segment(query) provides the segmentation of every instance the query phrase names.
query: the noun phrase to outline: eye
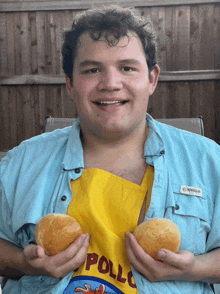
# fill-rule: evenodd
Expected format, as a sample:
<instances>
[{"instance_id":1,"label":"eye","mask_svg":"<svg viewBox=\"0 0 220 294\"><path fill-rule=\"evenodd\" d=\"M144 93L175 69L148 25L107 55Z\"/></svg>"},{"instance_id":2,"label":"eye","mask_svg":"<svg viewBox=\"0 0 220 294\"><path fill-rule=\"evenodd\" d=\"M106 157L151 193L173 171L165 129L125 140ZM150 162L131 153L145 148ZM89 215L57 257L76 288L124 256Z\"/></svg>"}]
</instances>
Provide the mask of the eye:
<instances>
[{"instance_id":1,"label":"eye","mask_svg":"<svg viewBox=\"0 0 220 294\"><path fill-rule=\"evenodd\" d=\"M90 68L92 69L88 69L83 72L85 73L92 74L100 72L98 68Z\"/></svg>"},{"instance_id":2,"label":"eye","mask_svg":"<svg viewBox=\"0 0 220 294\"><path fill-rule=\"evenodd\" d=\"M134 68L128 66L124 66L122 69L122 71L129 72L135 71L134 70Z\"/></svg>"}]
</instances>

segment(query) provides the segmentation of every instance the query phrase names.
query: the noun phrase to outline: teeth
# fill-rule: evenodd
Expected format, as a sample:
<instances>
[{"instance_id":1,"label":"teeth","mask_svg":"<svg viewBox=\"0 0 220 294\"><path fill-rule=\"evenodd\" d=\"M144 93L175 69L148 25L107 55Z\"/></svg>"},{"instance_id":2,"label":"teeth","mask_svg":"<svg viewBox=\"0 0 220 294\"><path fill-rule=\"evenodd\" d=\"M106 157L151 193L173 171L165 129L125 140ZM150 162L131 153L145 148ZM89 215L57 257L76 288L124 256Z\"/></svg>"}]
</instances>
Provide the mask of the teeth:
<instances>
[{"instance_id":1,"label":"teeth","mask_svg":"<svg viewBox=\"0 0 220 294\"><path fill-rule=\"evenodd\" d=\"M98 103L102 104L116 104L121 102L119 101L103 101Z\"/></svg>"},{"instance_id":2,"label":"teeth","mask_svg":"<svg viewBox=\"0 0 220 294\"><path fill-rule=\"evenodd\" d=\"M110 105L120 103L124 103L121 101L99 101L101 102L97 102L97 104L102 105L106 104Z\"/></svg>"}]
</instances>

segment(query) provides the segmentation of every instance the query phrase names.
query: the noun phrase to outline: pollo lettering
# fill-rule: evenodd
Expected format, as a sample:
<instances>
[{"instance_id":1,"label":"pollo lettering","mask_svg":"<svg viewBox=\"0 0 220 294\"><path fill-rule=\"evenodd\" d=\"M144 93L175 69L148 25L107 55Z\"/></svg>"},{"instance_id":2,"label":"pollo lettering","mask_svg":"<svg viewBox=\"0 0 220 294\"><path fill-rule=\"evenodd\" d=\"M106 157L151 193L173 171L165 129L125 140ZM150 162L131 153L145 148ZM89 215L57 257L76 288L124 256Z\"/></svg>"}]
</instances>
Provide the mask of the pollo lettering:
<instances>
[{"instance_id":1,"label":"pollo lettering","mask_svg":"<svg viewBox=\"0 0 220 294\"><path fill-rule=\"evenodd\" d=\"M97 266L98 272L102 274L107 274L112 278L122 283L126 283L126 281L131 288L136 288L136 285L134 281L132 271L128 272L127 277L123 277L123 269L121 265L119 263L116 271L113 270L113 268L115 268L111 260L109 260L104 256L99 257L96 253L90 253L92 254L87 254L86 266L86 270L89 271L92 266Z\"/></svg>"}]
</instances>

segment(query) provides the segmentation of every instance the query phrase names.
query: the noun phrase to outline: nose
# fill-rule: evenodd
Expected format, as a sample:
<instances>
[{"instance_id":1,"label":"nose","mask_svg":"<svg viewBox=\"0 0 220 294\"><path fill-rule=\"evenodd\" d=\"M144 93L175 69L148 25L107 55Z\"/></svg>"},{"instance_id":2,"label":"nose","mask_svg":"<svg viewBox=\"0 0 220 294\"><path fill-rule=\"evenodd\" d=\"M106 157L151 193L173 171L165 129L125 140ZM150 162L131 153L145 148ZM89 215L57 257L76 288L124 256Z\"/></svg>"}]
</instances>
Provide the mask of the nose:
<instances>
[{"instance_id":1,"label":"nose","mask_svg":"<svg viewBox=\"0 0 220 294\"><path fill-rule=\"evenodd\" d=\"M100 81L98 85L98 90L101 91L118 91L122 89L123 87L122 77L118 71L113 69L109 69L102 73L100 77Z\"/></svg>"}]
</instances>

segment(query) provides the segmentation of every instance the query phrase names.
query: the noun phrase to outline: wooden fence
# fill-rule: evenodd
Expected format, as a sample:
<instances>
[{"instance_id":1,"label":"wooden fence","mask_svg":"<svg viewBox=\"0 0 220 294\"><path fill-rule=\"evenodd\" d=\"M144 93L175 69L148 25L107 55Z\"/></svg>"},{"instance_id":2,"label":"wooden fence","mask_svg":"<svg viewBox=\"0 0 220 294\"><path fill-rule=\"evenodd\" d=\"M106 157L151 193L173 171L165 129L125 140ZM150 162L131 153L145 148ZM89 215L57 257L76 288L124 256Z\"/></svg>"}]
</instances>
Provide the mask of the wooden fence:
<instances>
[{"instance_id":1,"label":"wooden fence","mask_svg":"<svg viewBox=\"0 0 220 294\"><path fill-rule=\"evenodd\" d=\"M74 106L67 94L65 87L65 81L61 65L61 49L63 32L70 28L74 16L82 10L88 8L92 4L116 2L116 1L38 1L31 0L21 1L6 0L0 2L0 74L1 80L0 109L0 151L11 149L23 140L42 133L45 115L50 115L54 117L73 117L77 114ZM206 136L220 143L220 104L219 100L220 88L220 1L193 0L135 1L120 1L124 7L133 4L145 16L151 19L157 32L159 47L159 64L162 71L158 87L151 99L149 105L149 113L156 118L188 117L203 116Z\"/></svg>"}]
</instances>

